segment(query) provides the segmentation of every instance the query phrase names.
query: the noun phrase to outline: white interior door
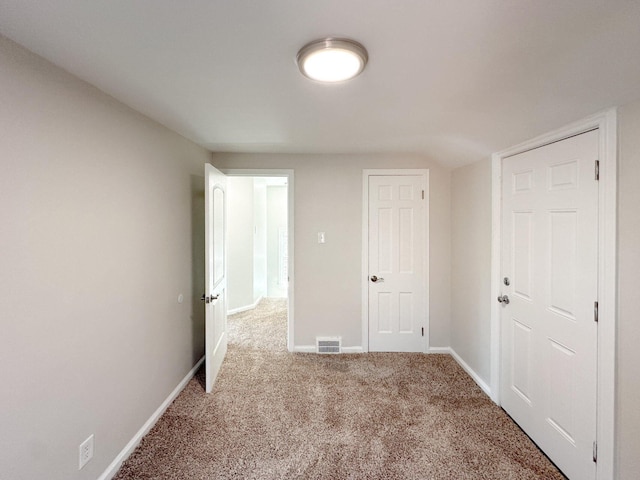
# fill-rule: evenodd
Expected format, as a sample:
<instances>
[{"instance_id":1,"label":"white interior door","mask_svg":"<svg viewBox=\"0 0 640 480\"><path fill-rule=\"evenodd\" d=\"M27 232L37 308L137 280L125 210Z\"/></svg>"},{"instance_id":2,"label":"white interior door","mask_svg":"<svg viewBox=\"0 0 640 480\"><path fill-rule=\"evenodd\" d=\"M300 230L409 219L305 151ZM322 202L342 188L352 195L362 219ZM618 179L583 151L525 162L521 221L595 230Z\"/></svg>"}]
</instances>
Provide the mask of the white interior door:
<instances>
[{"instance_id":1,"label":"white interior door","mask_svg":"<svg viewBox=\"0 0 640 480\"><path fill-rule=\"evenodd\" d=\"M421 175L369 175L368 204L369 272L368 285L369 351L404 352L421 352L425 351L424 330L426 326L426 293L425 252L426 248L425 227L425 177Z\"/></svg>"},{"instance_id":2,"label":"white interior door","mask_svg":"<svg viewBox=\"0 0 640 480\"><path fill-rule=\"evenodd\" d=\"M209 164L205 164L205 297L205 356L206 378L206 391L210 393L225 356L227 348L226 279L226 203L227 199L226 182L226 176Z\"/></svg>"},{"instance_id":3,"label":"white interior door","mask_svg":"<svg viewBox=\"0 0 640 480\"><path fill-rule=\"evenodd\" d=\"M501 309L501 405L563 472L572 480L595 479L594 444L596 439L597 325L593 314L597 299L598 193L595 171L600 133L596 130L504 159L502 174L502 277L506 277L502 284Z\"/></svg>"}]
</instances>

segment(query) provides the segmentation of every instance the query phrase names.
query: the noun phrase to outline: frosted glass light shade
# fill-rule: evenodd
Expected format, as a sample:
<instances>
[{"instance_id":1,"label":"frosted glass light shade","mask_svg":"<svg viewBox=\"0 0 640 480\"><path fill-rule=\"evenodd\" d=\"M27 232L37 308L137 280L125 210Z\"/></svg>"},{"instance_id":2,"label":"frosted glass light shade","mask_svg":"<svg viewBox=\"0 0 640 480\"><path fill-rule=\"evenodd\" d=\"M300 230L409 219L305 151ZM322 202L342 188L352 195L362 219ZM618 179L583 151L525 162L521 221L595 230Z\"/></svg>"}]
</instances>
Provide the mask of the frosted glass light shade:
<instances>
[{"instance_id":1,"label":"frosted glass light shade","mask_svg":"<svg viewBox=\"0 0 640 480\"><path fill-rule=\"evenodd\" d=\"M322 82L332 83L344 81L353 78L362 72L368 60L367 50L359 43L352 40L328 38L309 43L298 52L297 61L301 73L310 79Z\"/></svg>"}]
</instances>

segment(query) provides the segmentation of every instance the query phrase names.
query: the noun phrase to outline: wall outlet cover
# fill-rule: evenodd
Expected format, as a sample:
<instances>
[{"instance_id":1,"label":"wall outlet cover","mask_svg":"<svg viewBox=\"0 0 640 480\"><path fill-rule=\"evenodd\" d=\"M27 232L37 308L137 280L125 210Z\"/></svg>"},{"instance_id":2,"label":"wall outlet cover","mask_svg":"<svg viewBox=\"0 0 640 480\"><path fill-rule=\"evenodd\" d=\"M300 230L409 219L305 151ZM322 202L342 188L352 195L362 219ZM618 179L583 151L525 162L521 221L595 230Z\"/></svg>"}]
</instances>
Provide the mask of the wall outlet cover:
<instances>
[{"instance_id":1,"label":"wall outlet cover","mask_svg":"<svg viewBox=\"0 0 640 480\"><path fill-rule=\"evenodd\" d=\"M79 449L79 470L83 468L91 459L94 453L94 436L92 433L85 441L80 444Z\"/></svg>"}]
</instances>

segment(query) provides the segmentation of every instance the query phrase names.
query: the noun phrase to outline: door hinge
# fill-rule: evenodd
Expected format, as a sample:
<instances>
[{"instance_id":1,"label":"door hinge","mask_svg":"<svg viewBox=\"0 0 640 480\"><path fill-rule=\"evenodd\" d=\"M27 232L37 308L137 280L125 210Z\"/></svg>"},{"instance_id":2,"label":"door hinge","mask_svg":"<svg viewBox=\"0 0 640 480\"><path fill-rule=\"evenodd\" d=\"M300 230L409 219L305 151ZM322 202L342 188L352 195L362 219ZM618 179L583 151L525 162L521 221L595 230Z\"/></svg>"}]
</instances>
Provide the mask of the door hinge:
<instances>
[{"instance_id":1,"label":"door hinge","mask_svg":"<svg viewBox=\"0 0 640 480\"><path fill-rule=\"evenodd\" d=\"M422 327L421 330L421 334L424 338L424 327Z\"/></svg>"},{"instance_id":2,"label":"door hinge","mask_svg":"<svg viewBox=\"0 0 640 480\"><path fill-rule=\"evenodd\" d=\"M597 463L597 441L594 441L593 444L593 462L596 463Z\"/></svg>"},{"instance_id":3,"label":"door hinge","mask_svg":"<svg viewBox=\"0 0 640 480\"><path fill-rule=\"evenodd\" d=\"M422 198L424 201L425 197L425 192L426 191L422 190Z\"/></svg>"},{"instance_id":4,"label":"door hinge","mask_svg":"<svg viewBox=\"0 0 640 480\"><path fill-rule=\"evenodd\" d=\"M597 181L599 180L600 172L599 164L599 160L596 160L595 163L595 180Z\"/></svg>"},{"instance_id":5,"label":"door hinge","mask_svg":"<svg viewBox=\"0 0 640 480\"><path fill-rule=\"evenodd\" d=\"M594 321L597 322L599 321L599 310L598 301L595 301L594 304Z\"/></svg>"}]
</instances>

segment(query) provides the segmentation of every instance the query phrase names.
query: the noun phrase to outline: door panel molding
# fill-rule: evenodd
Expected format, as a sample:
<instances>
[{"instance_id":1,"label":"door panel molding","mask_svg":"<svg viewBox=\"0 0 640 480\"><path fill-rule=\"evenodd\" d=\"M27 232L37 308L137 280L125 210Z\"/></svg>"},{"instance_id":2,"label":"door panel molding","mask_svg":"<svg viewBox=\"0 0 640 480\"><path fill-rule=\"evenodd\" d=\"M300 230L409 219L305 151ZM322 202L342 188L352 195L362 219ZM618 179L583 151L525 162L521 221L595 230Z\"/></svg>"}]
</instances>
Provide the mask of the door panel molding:
<instances>
[{"instance_id":1,"label":"door panel molding","mask_svg":"<svg viewBox=\"0 0 640 480\"><path fill-rule=\"evenodd\" d=\"M423 220L424 224L424 235L425 241L423 259L423 268L425 285L424 294L425 309L424 348L426 354L429 350L429 313L430 309L429 294L429 238L429 211L430 207L429 196L429 169L363 169L362 200L362 283L361 297L362 313L362 352L369 352L369 271L368 267L369 261L369 177L374 176L412 176L419 175L423 176L424 196L426 203Z\"/></svg>"},{"instance_id":2,"label":"door panel molding","mask_svg":"<svg viewBox=\"0 0 640 480\"><path fill-rule=\"evenodd\" d=\"M600 166L598 192L600 211L598 222L598 291L599 313L598 336L597 429L598 455L597 479L615 478L614 450L615 442L615 399L616 309L617 275L616 260L617 244L617 112L615 108L591 116L562 128L492 155L492 228L491 293L492 299L498 298L501 286L501 216L502 163L505 158L577 135L594 129L599 129L599 156ZM491 399L500 405L500 344L501 332L499 303L491 301Z\"/></svg>"}]
</instances>

